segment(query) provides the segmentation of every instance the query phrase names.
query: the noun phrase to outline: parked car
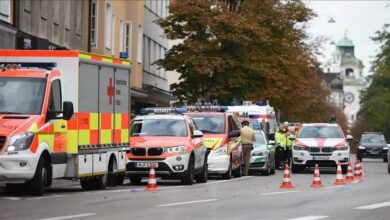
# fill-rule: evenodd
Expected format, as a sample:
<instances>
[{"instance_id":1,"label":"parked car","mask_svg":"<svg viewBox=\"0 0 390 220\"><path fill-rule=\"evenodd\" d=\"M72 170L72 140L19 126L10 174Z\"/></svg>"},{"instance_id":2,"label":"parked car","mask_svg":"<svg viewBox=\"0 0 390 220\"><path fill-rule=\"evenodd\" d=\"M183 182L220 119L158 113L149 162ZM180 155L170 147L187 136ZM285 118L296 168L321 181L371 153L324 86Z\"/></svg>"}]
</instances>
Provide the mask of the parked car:
<instances>
[{"instance_id":1,"label":"parked car","mask_svg":"<svg viewBox=\"0 0 390 220\"><path fill-rule=\"evenodd\" d=\"M266 135L264 131L262 130L259 131L255 130L256 140L253 145L253 149L251 152L250 168L249 169L250 173L260 173L267 176L271 174L275 174L275 141L271 140L268 140Z\"/></svg>"},{"instance_id":2,"label":"parked car","mask_svg":"<svg viewBox=\"0 0 390 220\"><path fill-rule=\"evenodd\" d=\"M378 158L383 159L384 163L388 161L387 155L388 151L388 147L386 143L386 140L382 132L364 132L361 137L359 141L357 141L358 150L357 157L361 162L364 158Z\"/></svg>"}]
</instances>

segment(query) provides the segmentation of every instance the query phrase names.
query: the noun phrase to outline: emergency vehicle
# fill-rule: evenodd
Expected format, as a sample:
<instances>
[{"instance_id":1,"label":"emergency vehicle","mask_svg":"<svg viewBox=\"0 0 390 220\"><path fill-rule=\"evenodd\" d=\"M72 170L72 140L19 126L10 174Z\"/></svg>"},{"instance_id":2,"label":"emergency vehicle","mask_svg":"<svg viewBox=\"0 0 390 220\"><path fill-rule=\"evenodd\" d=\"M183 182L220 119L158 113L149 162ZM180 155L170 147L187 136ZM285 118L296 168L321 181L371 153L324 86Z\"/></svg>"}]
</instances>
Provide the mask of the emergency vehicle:
<instances>
[{"instance_id":1,"label":"emergency vehicle","mask_svg":"<svg viewBox=\"0 0 390 220\"><path fill-rule=\"evenodd\" d=\"M203 133L199 131L191 118L183 114L183 109L169 108L146 108L141 110L141 115L134 118L132 122L130 131L131 137L130 145L131 149L127 155L129 160L126 167L126 172L129 177L131 182L137 184L141 182L142 178L149 175L150 167L154 167L156 176L164 178L175 179L180 179L184 185L192 185L194 180L202 183L207 182L208 178L207 173L207 151L202 139Z\"/></svg>"},{"instance_id":2,"label":"emergency vehicle","mask_svg":"<svg viewBox=\"0 0 390 220\"><path fill-rule=\"evenodd\" d=\"M0 71L0 183L7 183L7 189L26 187L33 195L42 195L46 186L50 186L53 179L80 179L82 189L100 189L105 188L107 184L111 186L123 183L126 160L126 152L129 148L129 137L128 130L130 107L130 61L115 59L77 51L56 51L0 50L0 63L3 67Z\"/></svg>"},{"instance_id":3,"label":"emergency vehicle","mask_svg":"<svg viewBox=\"0 0 390 220\"><path fill-rule=\"evenodd\" d=\"M350 148L348 142L353 139L351 135L344 136L344 133L338 124L316 123L310 124L303 124L298 133L296 140L293 136L289 139L295 139L292 151L292 172L295 173L302 171L307 167L314 167L316 163L321 167L332 167L336 168L339 161L341 165L343 173L347 172L348 163L350 159Z\"/></svg>"},{"instance_id":4,"label":"emergency vehicle","mask_svg":"<svg viewBox=\"0 0 390 220\"><path fill-rule=\"evenodd\" d=\"M186 106L186 114L190 116L197 126L198 126L199 130L203 132L204 142L208 150L208 173L213 174L221 174L224 179L230 179L232 176L237 177L241 177L242 173L243 155L240 134L241 125L237 117L230 113L225 112L227 107L215 106Z\"/></svg>"},{"instance_id":5,"label":"emergency vehicle","mask_svg":"<svg viewBox=\"0 0 390 220\"><path fill-rule=\"evenodd\" d=\"M273 139L276 132L278 128L276 119L275 114L274 107L270 106L268 102L264 105L256 105L251 103L253 102L249 101L243 101L245 105L235 106L228 106L228 112L234 114L239 117L242 118L249 118L258 120L262 128L266 133L268 138Z\"/></svg>"}]
</instances>

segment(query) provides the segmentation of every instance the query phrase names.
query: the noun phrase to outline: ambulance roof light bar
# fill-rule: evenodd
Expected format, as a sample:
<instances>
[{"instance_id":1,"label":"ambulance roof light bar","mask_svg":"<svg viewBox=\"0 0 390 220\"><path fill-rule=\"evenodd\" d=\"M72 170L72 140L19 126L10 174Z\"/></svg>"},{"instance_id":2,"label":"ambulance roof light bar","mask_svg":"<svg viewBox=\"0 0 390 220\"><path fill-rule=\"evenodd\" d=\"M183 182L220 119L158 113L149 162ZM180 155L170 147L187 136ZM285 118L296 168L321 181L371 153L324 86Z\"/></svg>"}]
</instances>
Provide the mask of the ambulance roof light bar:
<instances>
[{"instance_id":1,"label":"ambulance roof light bar","mask_svg":"<svg viewBox=\"0 0 390 220\"><path fill-rule=\"evenodd\" d=\"M51 69L57 67L57 63L53 62L35 62L37 63L31 62L0 62L0 69L4 70L3 71L12 69L25 68L34 68Z\"/></svg>"},{"instance_id":2,"label":"ambulance roof light bar","mask_svg":"<svg viewBox=\"0 0 390 220\"><path fill-rule=\"evenodd\" d=\"M196 106L186 106L184 107L187 113L188 112L225 112L227 111L227 107L223 106L207 106L209 105L204 106L198 105L194 105Z\"/></svg>"},{"instance_id":3,"label":"ambulance roof light bar","mask_svg":"<svg viewBox=\"0 0 390 220\"><path fill-rule=\"evenodd\" d=\"M148 108L143 108L140 110L140 114L142 115L155 114L182 114L186 111L185 110L184 108L168 107L150 107Z\"/></svg>"}]
</instances>

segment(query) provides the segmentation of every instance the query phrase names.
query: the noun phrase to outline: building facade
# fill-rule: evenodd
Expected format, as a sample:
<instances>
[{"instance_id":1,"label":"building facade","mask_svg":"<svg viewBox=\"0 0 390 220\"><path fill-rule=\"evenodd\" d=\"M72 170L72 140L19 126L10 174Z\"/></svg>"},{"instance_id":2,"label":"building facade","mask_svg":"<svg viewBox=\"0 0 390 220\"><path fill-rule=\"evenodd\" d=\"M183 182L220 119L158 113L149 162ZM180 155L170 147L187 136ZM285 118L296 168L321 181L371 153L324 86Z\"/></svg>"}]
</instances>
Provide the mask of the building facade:
<instances>
[{"instance_id":1,"label":"building facade","mask_svg":"<svg viewBox=\"0 0 390 220\"><path fill-rule=\"evenodd\" d=\"M360 109L360 94L365 85L365 80L363 74L364 65L361 60L355 57L355 47L352 41L346 36L337 43L335 49L330 58L323 66L323 73L322 77L324 85L329 88L331 93L329 99L330 104L335 107L343 110L347 119L350 128L357 119L357 115Z\"/></svg>"},{"instance_id":2,"label":"building facade","mask_svg":"<svg viewBox=\"0 0 390 220\"><path fill-rule=\"evenodd\" d=\"M14 26L14 0L0 0L0 48L7 49L14 49L16 45L16 38L17 30Z\"/></svg>"}]
</instances>

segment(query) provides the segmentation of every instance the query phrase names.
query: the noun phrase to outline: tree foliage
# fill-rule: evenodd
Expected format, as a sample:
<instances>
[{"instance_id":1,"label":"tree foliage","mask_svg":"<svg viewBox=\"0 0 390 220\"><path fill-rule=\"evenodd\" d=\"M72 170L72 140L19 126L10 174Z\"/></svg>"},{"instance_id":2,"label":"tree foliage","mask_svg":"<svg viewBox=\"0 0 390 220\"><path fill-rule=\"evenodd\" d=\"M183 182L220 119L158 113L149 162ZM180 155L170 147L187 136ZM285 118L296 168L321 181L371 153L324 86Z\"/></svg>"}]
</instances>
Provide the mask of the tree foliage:
<instances>
[{"instance_id":1,"label":"tree foliage","mask_svg":"<svg viewBox=\"0 0 390 220\"><path fill-rule=\"evenodd\" d=\"M368 88L363 92L361 103L362 106L361 110L361 114L375 131L384 131L387 137L390 137L390 33L388 30L389 25L385 25L383 30L377 32L375 36L371 39L381 44L380 51L376 56L372 66L372 70L373 74L369 78L370 84Z\"/></svg>"},{"instance_id":2,"label":"tree foliage","mask_svg":"<svg viewBox=\"0 0 390 220\"><path fill-rule=\"evenodd\" d=\"M313 17L314 13L298 0L283 1L279 0L247 0L180 0L170 6L170 15L165 19L159 20L159 24L163 27L167 38L174 40L180 40L180 43L172 47L167 53L165 59L157 61L159 65L170 71L174 70L181 73L180 82L172 85L173 94L181 100L190 103L194 103L200 98L204 98L208 101L216 99L222 104L226 104L233 100L239 101L246 100L270 100L272 104L283 111L285 118L293 118L300 121L327 120L331 110L325 100L328 93L321 87L320 82L315 73L318 66L313 54L313 45L308 43L308 37L305 30L305 23Z\"/></svg>"}]
</instances>

